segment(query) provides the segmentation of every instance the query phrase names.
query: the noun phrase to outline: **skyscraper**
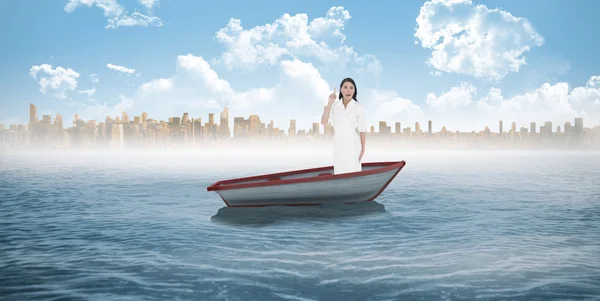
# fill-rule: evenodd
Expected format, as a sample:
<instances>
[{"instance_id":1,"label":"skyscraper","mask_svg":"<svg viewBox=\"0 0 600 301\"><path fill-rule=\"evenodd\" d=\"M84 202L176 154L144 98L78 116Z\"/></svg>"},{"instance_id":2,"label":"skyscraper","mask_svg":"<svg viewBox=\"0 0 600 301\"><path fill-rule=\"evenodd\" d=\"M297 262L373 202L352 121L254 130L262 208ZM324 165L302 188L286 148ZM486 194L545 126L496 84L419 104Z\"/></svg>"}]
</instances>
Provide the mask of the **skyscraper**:
<instances>
[{"instance_id":1,"label":"skyscraper","mask_svg":"<svg viewBox=\"0 0 600 301\"><path fill-rule=\"evenodd\" d=\"M34 104L30 104L30 123L32 124L36 123L36 118L37 120L36 113L36 106Z\"/></svg>"}]
</instances>

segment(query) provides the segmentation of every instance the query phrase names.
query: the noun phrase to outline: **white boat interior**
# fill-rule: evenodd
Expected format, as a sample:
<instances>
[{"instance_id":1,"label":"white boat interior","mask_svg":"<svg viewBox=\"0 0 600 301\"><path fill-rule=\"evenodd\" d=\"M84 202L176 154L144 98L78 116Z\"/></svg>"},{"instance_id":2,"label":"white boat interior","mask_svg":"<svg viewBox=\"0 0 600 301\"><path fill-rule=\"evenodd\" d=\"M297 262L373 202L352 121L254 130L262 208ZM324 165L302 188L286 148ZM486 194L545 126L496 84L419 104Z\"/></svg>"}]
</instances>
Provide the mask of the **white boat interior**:
<instances>
[{"instance_id":1,"label":"white boat interior","mask_svg":"<svg viewBox=\"0 0 600 301\"><path fill-rule=\"evenodd\" d=\"M270 174L257 176L250 179L241 178L228 180L227 182L222 182L219 186L235 185L243 183L259 183L263 182L283 180L294 179L309 178L313 177L333 175L333 167L328 168L315 171L310 170L306 171L294 171L288 172L291 174L282 173ZM366 171L386 167L383 165L378 165L374 166L363 166L361 171Z\"/></svg>"}]
</instances>

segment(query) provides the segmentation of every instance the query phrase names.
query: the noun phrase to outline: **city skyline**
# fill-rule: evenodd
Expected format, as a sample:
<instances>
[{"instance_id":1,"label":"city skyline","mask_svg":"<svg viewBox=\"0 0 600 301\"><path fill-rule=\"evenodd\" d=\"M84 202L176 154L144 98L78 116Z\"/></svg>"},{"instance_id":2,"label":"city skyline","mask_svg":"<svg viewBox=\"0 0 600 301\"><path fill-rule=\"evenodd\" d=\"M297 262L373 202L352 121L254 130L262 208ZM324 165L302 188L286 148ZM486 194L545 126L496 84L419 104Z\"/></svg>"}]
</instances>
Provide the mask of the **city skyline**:
<instances>
[{"instance_id":1,"label":"city skyline","mask_svg":"<svg viewBox=\"0 0 600 301\"><path fill-rule=\"evenodd\" d=\"M467 0L390 3L388 9L374 14L369 3L354 3L341 6L329 3L268 3L262 0L255 3L266 7L259 14L243 8L242 2L227 1L208 7L196 2L149 1L109 2L70 0L41 2L33 9L12 0L3 4L10 13L4 21L16 30L0 33L12 47L4 49L0 59L5 67L0 84L0 121L6 125L27 123L26 104L34 102L40 115L62 115L65 124L72 124L75 113L85 120L101 120L108 116L120 115L122 110L138 115L146 111L159 121L184 113L205 119L208 111L217 112L226 107L237 116L257 115L286 130L290 119L295 119L297 128L309 129L320 116L329 94L348 76L357 80L358 99L365 107L369 123L377 128L381 120L392 126L398 121L413 128L417 121L424 125L431 119L437 132L444 125L449 129L463 132L488 128L496 130L498 120L527 127L532 120L538 123L552 122L553 127L582 118L586 128L592 128L600 122L600 62L595 59L598 39L577 39L593 32L600 21L592 12L600 3L593 1L568 2L504 1L501 8L492 0L485 0L475 3ZM34 47L19 36L26 33L30 39L42 43L45 47ZM35 22L16 17L30 14ZM72 37L83 36L91 37L86 42ZM562 15L550 21L545 15ZM384 24L376 20L390 20Z\"/></svg>"},{"instance_id":2,"label":"city skyline","mask_svg":"<svg viewBox=\"0 0 600 301\"><path fill-rule=\"evenodd\" d=\"M191 117L184 111L180 117L176 116L170 117L168 121L154 119L146 112L132 118L124 111L114 118L107 116L104 121L83 120L75 113L73 125L64 127L63 118L58 112L55 117L45 114L39 118L35 104L29 104L29 122L25 125L11 125L7 128L0 122L0 148L40 147L45 148L111 148L115 149L156 147L167 148L175 147L180 148L213 146L231 142L266 141L328 141L335 135L335 130L330 121L326 126L314 121L310 129L297 129L295 120L290 120L288 130L280 129L272 121L268 123L261 121L260 115L251 115L247 118L237 116L233 118L233 127L230 126L230 116L227 108L220 112L218 122L214 113L208 113L208 120ZM449 130L443 125L439 132L434 130L433 121L429 119L423 129L418 121L412 129L411 125L402 128L402 122L395 122L393 126L379 120L377 131L374 125L370 125L367 134L370 144L376 145L397 143L401 141L417 142L422 145L454 146L466 144L479 147L543 147L600 148L600 126L585 128L583 118L575 118L573 123L567 120L561 130L561 125L554 126L550 120L539 125L535 122L530 122L529 127L519 126L513 121L505 132L503 120L498 121L498 132L493 132L487 125L484 129L465 132Z\"/></svg>"},{"instance_id":3,"label":"city skyline","mask_svg":"<svg viewBox=\"0 0 600 301\"><path fill-rule=\"evenodd\" d=\"M592 130L600 128L600 124L595 124L591 127L584 127L582 117L575 117L573 123L566 121L562 125L557 125L553 127L552 121L530 121L528 126L517 125L515 121L510 122L510 130L506 133L513 133L518 131L523 132L524 127L529 132L536 133L539 125L542 130L545 126L552 133L560 133L562 129L567 132L570 128L577 127L581 130L587 129ZM122 121L123 123L142 124L143 119L154 121L158 123L167 123L171 124L173 119L186 120L198 120L202 121L202 117L190 117L187 112L182 112L181 116L171 116L168 120L154 119L146 111L139 115L134 115L134 120L129 120L129 114L123 110L120 116L114 116L115 121ZM219 123L214 121L215 112L208 112L206 116L208 121L204 124L215 124L221 127L221 123L225 123L228 132L230 132L230 137L234 137L234 133L229 130L232 121L235 130L235 119L245 122L249 122L255 116L258 122L264 126L266 123L261 121L260 114L254 114L247 116L236 116L232 119L229 118L229 111L226 106L220 113ZM62 122L62 116L59 112L52 120L52 115L44 114L40 120L37 116L37 106L32 103L29 106L29 120L28 124L15 124L7 125L0 122L0 129L7 128L11 126L27 125L33 123L37 123L41 120L47 124L58 124L61 129L67 129ZM372 123L367 124L370 133L391 132L392 126L385 121L380 120L376 122L378 130L373 130L377 127ZM414 127L402 127L402 120L393 122L394 133L400 133L406 130L419 130L422 122L416 121ZM498 120L498 132L494 132L489 125L485 125L483 129L472 129L463 132L474 132L490 130L495 133L504 133L504 120ZM319 121L313 121L312 126L309 130L316 131L315 126L319 126L318 132L322 131L327 131L327 126L323 126ZM289 119L288 137L291 129L296 129L292 132L308 130L306 129L297 129L295 125L295 119ZM433 120L427 120L427 133L434 133ZM458 130L448 129L445 125L441 125L439 129L453 132L462 132ZM79 116L76 112L74 116L73 128L78 120L87 121L77 117ZM279 127L275 127L274 121L270 119L269 126L274 129L281 130ZM112 121L113 116L106 116L106 120L111 119ZM95 123L99 120L87 120ZM331 126L331 120L328 125Z\"/></svg>"}]
</instances>

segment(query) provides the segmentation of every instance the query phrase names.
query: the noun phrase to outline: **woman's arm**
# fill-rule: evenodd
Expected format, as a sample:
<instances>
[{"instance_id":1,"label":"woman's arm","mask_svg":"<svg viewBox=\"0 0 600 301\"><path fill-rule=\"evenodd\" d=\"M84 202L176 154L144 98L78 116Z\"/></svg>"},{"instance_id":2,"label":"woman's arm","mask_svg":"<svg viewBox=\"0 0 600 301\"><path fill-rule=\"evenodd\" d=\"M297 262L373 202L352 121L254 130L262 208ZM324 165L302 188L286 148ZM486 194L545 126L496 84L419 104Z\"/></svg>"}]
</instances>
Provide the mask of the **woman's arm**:
<instances>
[{"instance_id":1,"label":"woman's arm","mask_svg":"<svg viewBox=\"0 0 600 301\"><path fill-rule=\"evenodd\" d=\"M361 146L362 151L364 152L366 141L366 132L360 132L360 136Z\"/></svg>"},{"instance_id":2,"label":"woman's arm","mask_svg":"<svg viewBox=\"0 0 600 301\"><path fill-rule=\"evenodd\" d=\"M329 103L329 104L325 106L323 114L321 120L321 124L323 125L327 125L329 121L329 117L331 116L331 103Z\"/></svg>"},{"instance_id":3,"label":"woman's arm","mask_svg":"<svg viewBox=\"0 0 600 301\"><path fill-rule=\"evenodd\" d=\"M366 137L366 132L360 132L361 150L358 160L359 162L361 161L365 151Z\"/></svg>"},{"instance_id":4,"label":"woman's arm","mask_svg":"<svg viewBox=\"0 0 600 301\"><path fill-rule=\"evenodd\" d=\"M366 137L367 125L366 118L364 110L365 109L361 106L358 113L358 128L357 128L359 132L361 144L361 150L359 158L359 161L361 161L365 151L366 143Z\"/></svg>"}]
</instances>

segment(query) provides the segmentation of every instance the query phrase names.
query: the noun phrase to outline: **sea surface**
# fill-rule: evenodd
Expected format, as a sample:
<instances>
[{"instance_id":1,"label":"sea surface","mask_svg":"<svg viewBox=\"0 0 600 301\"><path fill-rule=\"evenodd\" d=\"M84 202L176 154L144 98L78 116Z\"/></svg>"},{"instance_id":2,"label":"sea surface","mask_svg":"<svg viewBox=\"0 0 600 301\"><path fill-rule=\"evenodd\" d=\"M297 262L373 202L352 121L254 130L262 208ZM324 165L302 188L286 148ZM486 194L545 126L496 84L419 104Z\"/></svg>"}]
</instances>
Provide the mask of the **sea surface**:
<instances>
[{"instance_id":1,"label":"sea surface","mask_svg":"<svg viewBox=\"0 0 600 301\"><path fill-rule=\"evenodd\" d=\"M282 154L238 151L54 152L38 153L6 151L0 153L0 300L476 300L600 300L600 153L552 151L424 151L366 152L365 161L406 160L407 165L373 204L313 207L227 208L217 194L205 189L216 180L330 164L329 154L318 151L286 152Z\"/></svg>"}]
</instances>

